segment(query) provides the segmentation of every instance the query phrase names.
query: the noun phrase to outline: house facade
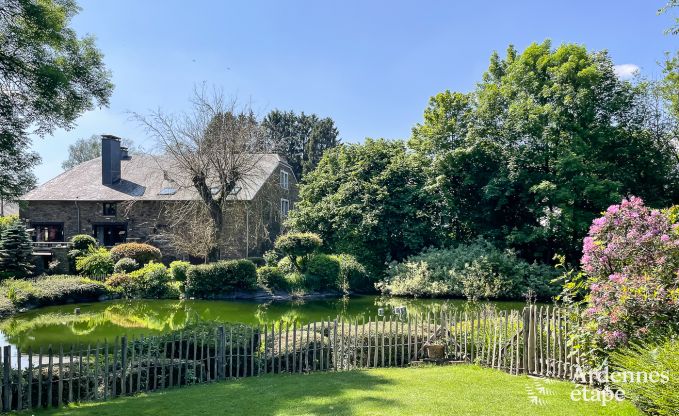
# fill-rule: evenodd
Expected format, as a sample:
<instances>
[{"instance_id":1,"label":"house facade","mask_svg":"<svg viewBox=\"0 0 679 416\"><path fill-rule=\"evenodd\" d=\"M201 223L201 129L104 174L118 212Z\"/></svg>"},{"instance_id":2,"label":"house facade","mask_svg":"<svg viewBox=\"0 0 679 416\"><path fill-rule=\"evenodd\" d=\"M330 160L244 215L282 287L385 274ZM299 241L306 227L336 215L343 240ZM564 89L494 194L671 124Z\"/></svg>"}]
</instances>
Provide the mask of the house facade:
<instances>
[{"instance_id":1,"label":"house facade","mask_svg":"<svg viewBox=\"0 0 679 416\"><path fill-rule=\"evenodd\" d=\"M104 247L132 241L148 242L159 247L170 258L187 258L186 253L178 252L166 237L171 226L168 209L178 205L197 201L199 197L196 191L181 179L182 173L169 157L145 154L129 155L126 148L120 146L120 139L114 136L102 136L102 156L78 165L33 190L21 198L20 217L28 226L35 244L37 255L42 249L45 257L76 234L88 234L94 236ZM235 214L231 217L225 232L230 243L222 252L223 258L235 258L262 255L281 230L283 220L297 199L297 182L292 170L284 158L276 154L252 155L254 167L248 175L248 180L238 184L226 199Z\"/></svg>"}]
</instances>

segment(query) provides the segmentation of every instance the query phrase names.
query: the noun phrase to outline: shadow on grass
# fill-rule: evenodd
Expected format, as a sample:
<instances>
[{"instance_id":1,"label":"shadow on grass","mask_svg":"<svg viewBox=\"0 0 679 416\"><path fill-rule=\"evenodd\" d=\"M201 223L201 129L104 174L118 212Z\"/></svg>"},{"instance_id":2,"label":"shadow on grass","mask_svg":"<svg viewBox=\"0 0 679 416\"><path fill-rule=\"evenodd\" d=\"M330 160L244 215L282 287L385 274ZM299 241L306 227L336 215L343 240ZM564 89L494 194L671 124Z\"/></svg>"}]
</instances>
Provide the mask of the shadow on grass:
<instances>
[{"instance_id":1,"label":"shadow on grass","mask_svg":"<svg viewBox=\"0 0 679 416\"><path fill-rule=\"evenodd\" d=\"M322 414L345 415L357 415L357 406L368 406L377 408L394 405L396 401L375 395L367 396L359 394L365 391L378 391L386 388L394 382L383 377L364 371L352 371L339 373L318 373L306 375L271 375L177 389L135 397L126 397L107 402L87 403L80 406L32 413L42 415L173 415L241 415Z\"/></svg>"}]
</instances>

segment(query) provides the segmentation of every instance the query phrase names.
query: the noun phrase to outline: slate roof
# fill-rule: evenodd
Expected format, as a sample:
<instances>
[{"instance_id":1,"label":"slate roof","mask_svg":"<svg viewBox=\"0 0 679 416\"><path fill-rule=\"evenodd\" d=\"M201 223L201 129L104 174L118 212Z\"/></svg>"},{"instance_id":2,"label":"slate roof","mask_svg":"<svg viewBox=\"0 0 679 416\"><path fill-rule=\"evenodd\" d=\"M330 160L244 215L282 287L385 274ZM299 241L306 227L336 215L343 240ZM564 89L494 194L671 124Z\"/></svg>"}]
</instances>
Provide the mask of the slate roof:
<instances>
[{"instance_id":1,"label":"slate roof","mask_svg":"<svg viewBox=\"0 0 679 416\"><path fill-rule=\"evenodd\" d=\"M180 172L169 157L144 154L134 154L130 159L121 161L121 180L113 185L103 185L101 157L82 163L41 185L23 196L20 200L31 201L120 201L133 200L174 201L199 199L198 194L186 179L181 177ZM257 159L256 168L249 173L247 182L238 184L241 189L229 198L236 200L251 200L258 192L280 163L287 164L278 154L251 155ZM167 189L177 189L176 193L168 194Z\"/></svg>"}]
</instances>

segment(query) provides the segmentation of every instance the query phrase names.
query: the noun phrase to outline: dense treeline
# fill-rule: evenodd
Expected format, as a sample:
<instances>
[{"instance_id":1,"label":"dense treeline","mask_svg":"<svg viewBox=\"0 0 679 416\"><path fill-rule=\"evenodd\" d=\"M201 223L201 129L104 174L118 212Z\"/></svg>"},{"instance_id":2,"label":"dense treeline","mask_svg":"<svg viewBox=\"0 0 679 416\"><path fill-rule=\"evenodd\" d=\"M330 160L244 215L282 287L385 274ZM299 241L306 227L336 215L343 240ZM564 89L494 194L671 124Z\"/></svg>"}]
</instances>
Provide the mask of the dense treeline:
<instances>
[{"instance_id":1,"label":"dense treeline","mask_svg":"<svg viewBox=\"0 0 679 416\"><path fill-rule=\"evenodd\" d=\"M642 80L631 82L617 78L612 61L606 52L588 51L581 45L567 44L555 48L548 41L531 45L520 53L510 45L504 58L494 52L488 69L473 91L466 93L445 91L432 97L425 111L423 122L415 126L409 141L366 140L364 144L344 145L327 151L315 170L304 177L300 200L288 223L295 229L320 233L329 249L353 254L373 272L384 272L389 262L402 260L430 246L454 246L483 238L501 249L510 249L524 260L551 263L554 254L564 254L571 264L580 259L582 240L593 219L610 205L631 194L641 196L649 206L667 207L679 201L678 155L675 145L676 131L658 102L655 85Z\"/></svg>"}]
</instances>

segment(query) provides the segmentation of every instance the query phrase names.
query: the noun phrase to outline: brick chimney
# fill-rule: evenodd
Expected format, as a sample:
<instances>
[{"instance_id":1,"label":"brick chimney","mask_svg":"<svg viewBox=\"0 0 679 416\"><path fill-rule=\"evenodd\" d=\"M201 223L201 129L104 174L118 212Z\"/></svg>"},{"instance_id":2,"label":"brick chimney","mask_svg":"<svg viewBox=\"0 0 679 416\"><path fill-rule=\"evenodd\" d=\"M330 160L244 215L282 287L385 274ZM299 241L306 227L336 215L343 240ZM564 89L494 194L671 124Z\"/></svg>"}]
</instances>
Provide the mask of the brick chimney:
<instances>
[{"instance_id":1,"label":"brick chimney","mask_svg":"<svg viewBox=\"0 0 679 416\"><path fill-rule=\"evenodd\" d=\"M102 185L112 185L120 181L121 177L121 138L111 135L101 135L102 159Z\"/></svg>"}]
</instances>

